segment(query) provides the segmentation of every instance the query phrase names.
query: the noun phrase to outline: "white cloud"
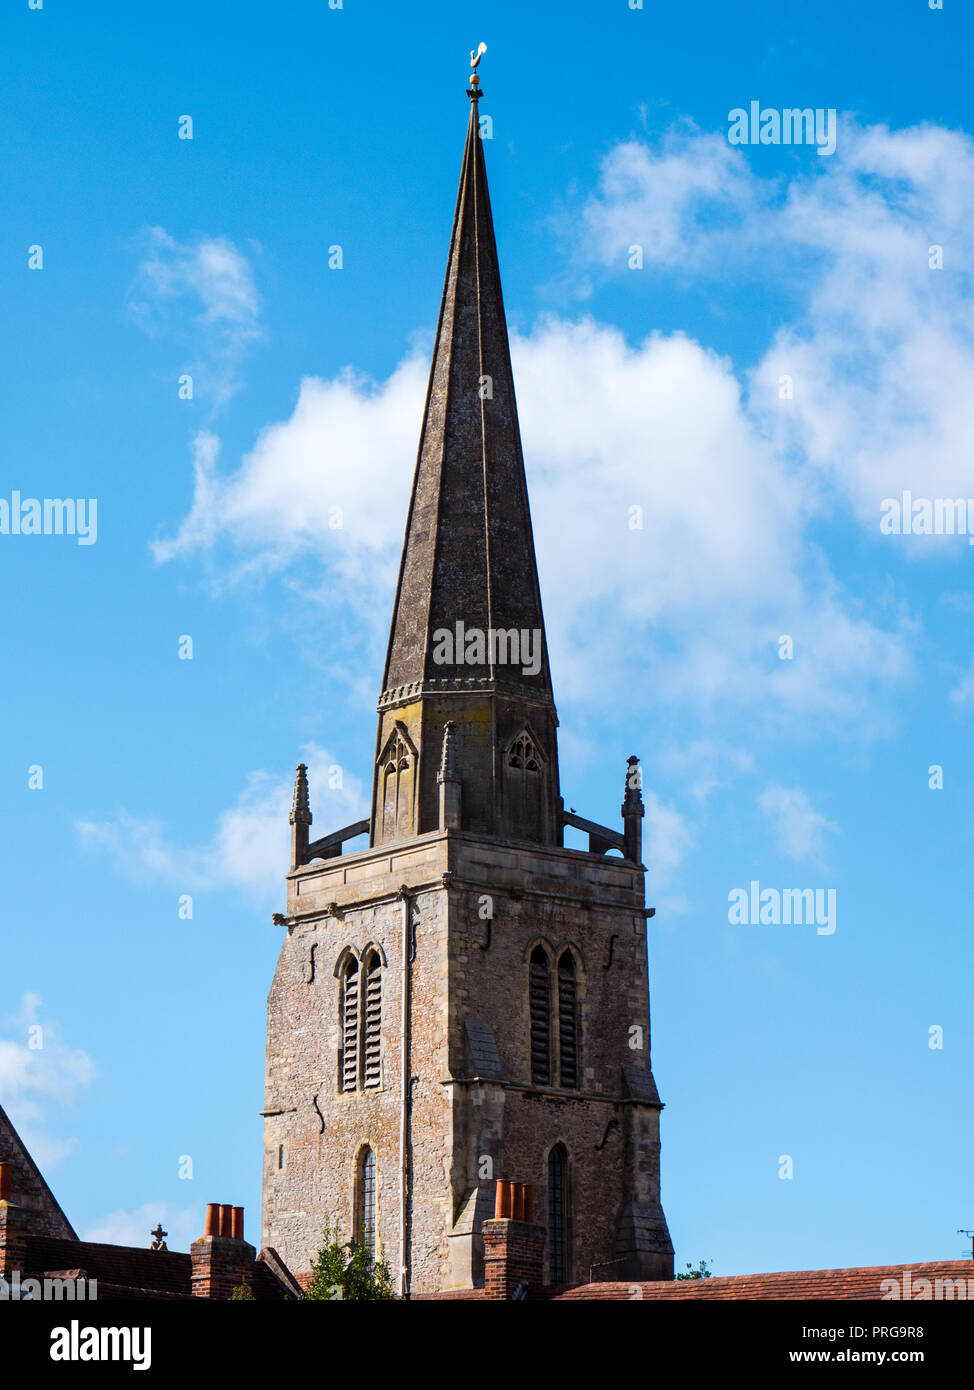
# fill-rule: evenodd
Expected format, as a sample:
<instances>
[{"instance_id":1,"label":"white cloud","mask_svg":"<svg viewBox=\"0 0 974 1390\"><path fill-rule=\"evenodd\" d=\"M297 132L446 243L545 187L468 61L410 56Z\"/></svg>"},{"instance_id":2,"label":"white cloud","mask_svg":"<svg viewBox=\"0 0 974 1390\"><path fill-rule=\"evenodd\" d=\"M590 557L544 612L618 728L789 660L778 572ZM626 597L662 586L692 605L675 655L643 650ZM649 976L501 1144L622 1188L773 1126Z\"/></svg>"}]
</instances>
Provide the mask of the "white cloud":
<instances>
[{"instance_id":1,"label":"white cloud","mask_svg":"<svg viewBox=\"0 0 974 1390\"><path fill-rule=\"evenodd\" d=\"M219 814L213 836L204 847L179 847L171 843L162 824L122 813L109 820L79 822L76 827L83 844L111 853L122 870L137 878L164 880L184 892L209 891L233 887L260 903L280 898L289 857L290 831L288 820L293 794L293 779L258 771L251 774L235 805ZM305 749L315 826L325 827L321 833L350 823L366 815L368 793L360 781L343 769L327 750L311 743ZM340 778L341 786L329 785Z\"/></svg>"},{"instance_id":2,"label":"white cloud","mask_svg":"<svg viewBox=\"0 0 974 1390\"><path fill-rule=\"evenodd\" d=\"M201 386L216 410L229 399L238 386L238 370L245 353L261 333L259 317L260 305L252 268L246 256L225 236L202 236L191 242L180 242L160 226L146 227L139 241L140 262L128 296L129 309L138 323L150 334L165 329L182 337L188 334L178 315L188 302L195 310L190 338L199 360L186 366L194 377L194 394Z\"/></svg>"},{"instance_id":3,"label":"white cloud","mask_svg":"<svg viewBox=\"0 0 974 1390\"><path fill-rule=\"evenodd\" d=\"M895 132L842 116L837 153L825 161L782 150L782 175L762 179L750 172L745 150L728 146L725 134L674 131L655 149L635 140L618 145L604 160L599 187L584 206L580 253L607 272L626 274L628 245L642 243L647 267L752 284L764 278L776 293L792 300L792 311L747 379L749 417L799 473L807 506L819 489L822 503L840 499L878 539L879 502L908 488L918 496L966 497L971 490L968 448L974 425L974 254L968 233L974 214L974 139L931 123ZM906 546L913 555L930 554L959 542L912 539L882 543ZM779 382L791 376L795 398L779 400ZM943 247L943 270L929 266L932 246Z\"/></svg>"},{"instance_id":4,"label":"white cloud","mask_svg":"<svg viewBox=\"0 0 974 1390\"><path fill-rule=\"evenodd\" d=\"M631 139L609 152L597 190L582 209L575 254L590 266L638 281L626 267L628 246L642 243L648 268L770 285L786 318L749 369L680 334L657 334L633 345L610 325L550 317L511 339L556 688L561 699L587 701L611 686L637 710L648 696L707 721L746 710L769 732L815 719L819 727L885 733L896 718L891 691L912 672L918 624L886 586L880 566L853 596L839 584L824 551L830 521L856 517L880 546L913 546L914 540L879 537L879 501L907 487L917 495L964 496L968 490L967 448L974 426L974 256L966 236L974 214L974 140L932 125L896 132L842 118L838 153L827 161L783 150L780 176L762 179L724 135L678 128L657 149ZM220 573L282 571L294 589L294 561L311 557L333 609L374 639L388 621L425 386L426 361L410 352L386 381L376 382L348 370L330 380L304 379L293 415L264 429L245 458L219 463L220 440L206 432L194 442L194 502L181 524L154 546L159 561L210 551ZM793 637L795 660L777 660L778 637ZM929 269L928 246L944 247L945 270ZM793 377L794 400L778 400L781 376ZM642 508L642 529L630 529L631 508ZM700 731L720 743L724 729ZM913 554L932 551L919 537Z\"/></svg>"},{"instance_id":5,"label":"white cloud","mask_svg":"<svg viewBox=\"0 0 974 1390\"><path fill-rule=\"evenodd\" d=\"M81 1239L90 1242L149 1248L150 1234L160 1222L167 1233L166 1242L168 1249L175 1251L188 1251L190 1244L202 1234L203 1220L201 1211L197 1207L177 1208L171 1203L163 1201L149 1202L131 1210L117 1209L98 1220L81 1234Z\"/></svg>"},{"instance_id":6,"label":"white cloud","mask_svg":"<svg viewBox=\"0 0 974 1390\"><path fill-rule=\"evenodd\" d=\"M739 239L742 220L750 218L761 190L742 150L730 145L724 134L701 133L689 124L666 134L658 151L635 139L616 144L601 163L598 191L588 200L583 211L581 244L576 248L583 259L596 260L617 269L629 271L629 248L635 245L642 247L644 263L685 270L699 270L703 261L715 261L728 241Z\"/></svg>"},{"instance_id":7,"label":"white cloud","mask_svg":"<svg viewBox=\"0 0 974 1390\"><path fill-rule=\"evenodd\" d=\"M779 852L791 859L824 866L826 854L826 835L838 833L839 826L814 809L806 793L798 786L769 785L761 793L758 800L759 808L773 828Z\"/></svg>"},{"instance_id":8,"label":"white cloud","mask_svg":"<svg viewBox=\"0 0 974 1390\"><path fill-rule=\"evenodd\" d=\"M348 369L329 382L309 377L302 380L298 400L291 418L264 428L238 470L220 475L216 465L221 441L209 431L194 440L193 459L195 486L191 509L174 538L157 541L152 548L158 561L213 545L226 536L248 551L257 550L260 565L278 569L306 550L322 551L326 563L350 590L362 592L365 601L377 587L391 583L401 542L426 382L426 365L415 355L407 356L386 382L379 384ZM375 558L386 559L386 569L375 574Z\"/></svg>"},{"instance_id":9,"label":"white cloud","mask_svg":"<svg viewBox=\"0 0 974 1390\"><path fill-rule=\"evenodd\" d=\"M84 1050L71 1047L64 1042L58 1025L41 1014L41 1000L36 994L28 993L23 996L17 1013L4 1021L5 1036L0 1038L0 1096L25 1145L42 1171L55 1166L66 1158L76 1146L76 1138L54 1133L59 1111L71 1106L96 1077L94 1062Z\"/></svg>"},{"instance_id":10,"label":"white cloud","mask_svg":"<svg viewBox=\"0 0 974 1390\"><path fill-rule=\"evenodd\" d=\"M922 497L965 497L971 492L968 448L974 425L974 307L969 226L974 213L974 140L933 126L893 134L881 127L851 135L846 154L827 178L794 189L781 218L782 236L823 256L825 262L804 322L781 330L755 376L754 389L768 401L781 373L795 376L794 409L771 408L765 415L780 445L798 451L836 490L848 497L862 523L877 536L881 500L907 489ZM902 543L917 555L941 549L944 543L908 540ZM930 269L927 254L932 243L943 246L944 270ZM964 542L945 542L959 551Z\"/></svg>"},{"instance_id":11,"label":"white cloud","mask_svg":"<svg viewBox=\"0 0 974 1390\"><path fill-rule=\"evenodd\" d=\"M804 538L805 496L748 416L731 363L681 335L655 336L633 349L617 330L586 319L574 324L552 317L512 341L554 675L561 699L587 698L613 681L640 706L650 679L660 698L708 707L727 700L762 706L788 719L793 709L841 719L864 706L870 689L901 674L908 664L902 614L890 612L882 629L857 614ZM215 435L197 440L195 501L175 537L155 544L161 561L223 544L245 558L243 568L281 569L310 554L326 571L329 599L371 631L388 623L424 390L425 366L412 355L380 386L346 372L331 382L305 379L293 417L264 430L238 468L218 473ZM793 631L802 658L786 681L770 660L781 631ZM631 528L632 508L642 508L642 529ZM340 507L342 527L331 524Z\"/></svg>"},{"instance_id":12,"label":"white cloud","mask_svg":"<svg viewBox=\"0 0 974 1390\"><path fill-rule=\"evenodd\" d=\"M664 804L656 794L650 791L645 794L644 847L644 859L653 877L653 881L656 886L664 885L682 864L692 842L692 836L684 818L673 806Z\"/></svg>"},{"instance_id":13,"label":"white cloud","mask_svg":"<svg viewBox=\"0 0 974 1390\"><path fill-rule=\"evenodd\" d=\"M705 802L713 792L727 786L732 778L754 772L754 757L736 745L711 739L694 739L667 746L661 753L661 765L669 777L677 781L696 802Z\"/></svg>"}]
</instances>

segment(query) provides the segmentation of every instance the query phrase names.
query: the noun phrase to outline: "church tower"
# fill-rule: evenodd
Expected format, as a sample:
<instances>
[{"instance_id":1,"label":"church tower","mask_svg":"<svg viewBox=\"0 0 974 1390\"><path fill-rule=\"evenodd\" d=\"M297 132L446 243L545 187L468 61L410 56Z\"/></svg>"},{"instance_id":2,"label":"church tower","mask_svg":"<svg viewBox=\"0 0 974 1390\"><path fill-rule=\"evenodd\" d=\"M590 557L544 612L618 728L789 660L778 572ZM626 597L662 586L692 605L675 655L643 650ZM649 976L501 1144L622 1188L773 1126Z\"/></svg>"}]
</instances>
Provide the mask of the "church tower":
<instances>
[{"instance_id":1,"label":"church tower","mask_svg":"<svg viewBox=\"0 0 974 1390\"><path fill-rule=\"evenodd\" d=\"M565 811L559 790L557 728L478 107L481 92L474 74L460 182L381 692L369 818L314 840L306 768L297 769L285 936L268 1003L262 1239L296 1272L309 1269L326 1222L388 1260L401 1293L473 1288L484 1283L484 1226L496 1213L523 1218L540 1251L543 1282L672 1278L673 1252L660 1203L659 1099L651 1072L640 770L634 757L620 772L622 825L617 831ZM588 834L588 851L563 847L566 824ZM346 843L367 833L368 847L343 853ZM503 1205L517 1183L518 1211Z\"/></svg>"}]
</instances>

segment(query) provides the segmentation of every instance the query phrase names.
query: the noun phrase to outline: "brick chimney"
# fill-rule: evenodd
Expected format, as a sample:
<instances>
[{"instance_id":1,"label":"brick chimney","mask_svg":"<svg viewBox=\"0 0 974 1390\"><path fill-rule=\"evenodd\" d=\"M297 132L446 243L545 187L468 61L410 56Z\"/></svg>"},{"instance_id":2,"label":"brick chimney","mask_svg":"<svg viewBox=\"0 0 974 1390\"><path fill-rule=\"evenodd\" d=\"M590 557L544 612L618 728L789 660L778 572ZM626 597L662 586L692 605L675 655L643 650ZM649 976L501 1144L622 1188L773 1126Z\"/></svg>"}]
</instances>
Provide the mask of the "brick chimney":
<instances>
[{"instance_id":1,"label":"brick chimney","mask_svg":"<svg viewBox=\"0 0 974 1390\"><path fill-rule=\"evenodd\" d=\"M0 1277L8 1281L15 1270L23 1274L25 1267L28 1212L25 1208L14 1203L12 1199L13 1167L8 1163L0 1163Z\"/></svg>"},{"instance_id":2,"label":"brick chimney","mask_svg":"<svg viewBox=\"0 0 974 1390\"><path fill-rule=\"evenodd\" d=\"M543 1281L543 1254L546 1235L544 1228L534 1223L533 1190L530 1185L502 1180L497 1181L494 1219L483 1223L483 1233L485 1261L485 1294L488 1299L509 1300L531 1288L540 1287Z\"/></svg>"},{"instance_id":3,"label":"brick chimney","mask_svg":"<svg viewBox=\"0 0 974 1390\"><path fill-rule=\"evenodd\" d=\"M230 1300L234 1286L252 1283L256 1252L255 1248L244 1240L243 1208L217 1204L207 1204L204 1236L190 1245L192 1296L217 1300Z\"/></svg>"}]
</instances>

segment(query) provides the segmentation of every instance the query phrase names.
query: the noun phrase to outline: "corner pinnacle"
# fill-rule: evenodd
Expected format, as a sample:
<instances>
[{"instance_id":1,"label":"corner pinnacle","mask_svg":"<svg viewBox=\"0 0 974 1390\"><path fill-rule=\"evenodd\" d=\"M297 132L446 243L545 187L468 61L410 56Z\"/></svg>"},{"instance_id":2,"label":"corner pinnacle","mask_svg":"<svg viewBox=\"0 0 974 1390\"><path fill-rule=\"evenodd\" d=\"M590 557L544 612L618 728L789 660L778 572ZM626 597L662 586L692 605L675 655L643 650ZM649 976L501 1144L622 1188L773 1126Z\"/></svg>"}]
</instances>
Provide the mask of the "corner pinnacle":
<instances>
[{"instance_id":1,"label":"corner pinnacle","mask_svg":"<svg viewBox=\"0 0 974 1390\"><path fill-rule=\"evenodd\" d=\"M296 825L310 826L312 822L309 799L309 789L307 775L307 767L303 763L297 766L292 808L289 818L289 824Z\"/></svg>"}]
</instances>

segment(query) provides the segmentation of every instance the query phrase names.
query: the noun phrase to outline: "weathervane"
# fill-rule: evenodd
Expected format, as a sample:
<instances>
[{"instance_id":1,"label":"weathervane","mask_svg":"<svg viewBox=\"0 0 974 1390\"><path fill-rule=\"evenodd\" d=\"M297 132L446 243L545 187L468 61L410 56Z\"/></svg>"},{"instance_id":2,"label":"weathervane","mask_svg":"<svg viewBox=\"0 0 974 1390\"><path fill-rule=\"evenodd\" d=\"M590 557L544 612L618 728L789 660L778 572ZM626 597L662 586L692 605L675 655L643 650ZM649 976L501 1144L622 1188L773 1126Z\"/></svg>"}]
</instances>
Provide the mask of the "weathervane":
<instances>
[{"instance_id":1,"label":"weathervane","mask_svg":"<svg viewBox=\"0 0 974 1390\"><path fill-rule=\"evenodd\" d=\"M481 60L487 49L486 43L481 42L476 50L471 50L470 57L470 66L473 71L473 75L471 79L471 86L475 89L479 88L479 77L476 72Z\"/></svg>"}]
</instances>

